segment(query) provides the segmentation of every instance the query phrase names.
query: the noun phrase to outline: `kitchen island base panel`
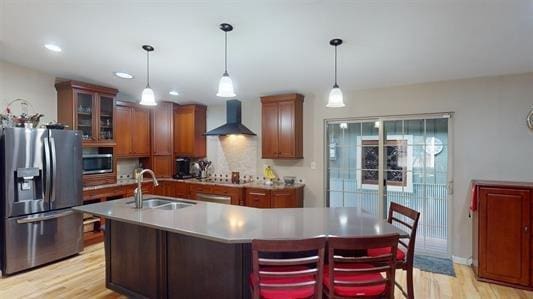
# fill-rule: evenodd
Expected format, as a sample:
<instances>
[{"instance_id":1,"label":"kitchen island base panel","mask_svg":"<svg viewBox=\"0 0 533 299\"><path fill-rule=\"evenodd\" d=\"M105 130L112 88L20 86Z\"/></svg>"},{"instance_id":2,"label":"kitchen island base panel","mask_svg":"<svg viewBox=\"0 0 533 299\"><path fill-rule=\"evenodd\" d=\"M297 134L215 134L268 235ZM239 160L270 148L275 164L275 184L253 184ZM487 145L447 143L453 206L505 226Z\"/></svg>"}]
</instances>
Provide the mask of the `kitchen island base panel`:
<instances>
[{"instance_id":1,"label":"kitchen island base panel","mask_svg":"<svg viewBox=\"0 0 533 299\"><path fill-rule=\"evenodd\" d=\"M105 247L106 253L106 286L110 289L128 296L139 298L250 298L248 277L251 270L250 257L251 252L250 244L229 244L183 235L116 221L109 220L106 225Z\"/></svg>"}]
</instances>

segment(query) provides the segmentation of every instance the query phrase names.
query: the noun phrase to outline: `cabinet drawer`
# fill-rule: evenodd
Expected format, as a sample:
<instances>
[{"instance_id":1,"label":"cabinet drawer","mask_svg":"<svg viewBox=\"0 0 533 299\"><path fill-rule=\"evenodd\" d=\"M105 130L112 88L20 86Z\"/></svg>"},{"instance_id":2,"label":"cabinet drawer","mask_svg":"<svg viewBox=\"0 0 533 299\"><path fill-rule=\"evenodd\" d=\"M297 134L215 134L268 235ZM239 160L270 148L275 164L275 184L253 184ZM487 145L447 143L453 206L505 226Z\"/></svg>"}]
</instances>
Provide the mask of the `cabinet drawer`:
<instances>
[{"instance_id":1,"label":"cabinet drawer","mask_svg":"<svg viewBox=\"0 0 533 299\"><path fill-rule=\"evenodd\" d=\"M231 187L217 186L213 186L212 191L212 193L218 194L231 195L236 195L240 194L242 189L240 188Z\"/></svg>"},{"instance_id":2,"label":"cabinet drawer","mask_svg":"<svg viewBox=\"0 0 533 299\"><path fill-rule=\"evenodd\" d=\"M271 207L274 208L292 208L297 206L297 199L295 189L286 189L284 190L273 190L271 193Z\"/></svg>"},{"instance_id":3,"label":"cabinet drawer","mask_svg":"<svg viewBox=\"0 0 533 299\"><path fill-rule=\"evenodd\" d=\"M190 190L191 194L193 193L202 192L207 193L205 192L211 193L213 188L214 187L210 185L198 184L190 184Z\"/></svg>"},{"instance_id":4,"label":"cabinet drawer","mask_svg":"<svg viewBox=\"0 0 533 299\"><path fill-rule=\"evenodd\" d=\"M98 189L94 190L88 190L83 192L83 200L85 201L94 199L105 198L109 197L126 196L126 191L124 187L120 186L116 187L114 187Z\"/></svg>"},{"instance_id":5,"label":"cabinet drawer","mask_svg":"<svg viewBox=\"0 0 533 299\"><path fill-rule=\"evenodd\" d=\"M247 189L246 192L245 201L245 205L250 207L263 208L271 208L270 191L262 189Z\"/></svg>"}]
</instances>

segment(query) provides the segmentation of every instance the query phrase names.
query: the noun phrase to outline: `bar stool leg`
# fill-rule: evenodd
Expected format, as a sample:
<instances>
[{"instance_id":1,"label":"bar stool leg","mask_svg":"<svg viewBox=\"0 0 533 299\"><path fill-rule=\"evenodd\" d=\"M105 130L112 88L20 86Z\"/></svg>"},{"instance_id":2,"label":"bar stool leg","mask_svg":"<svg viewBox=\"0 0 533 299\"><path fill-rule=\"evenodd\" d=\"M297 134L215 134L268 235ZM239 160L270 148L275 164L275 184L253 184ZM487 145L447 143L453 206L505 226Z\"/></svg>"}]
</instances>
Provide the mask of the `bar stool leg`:
<instances>
[{"instance_id":1,"label":"bar stool leg","mask_svg":"<svg viewBox=\"0 0 533 299\"><path fill-rule=\"evenodd\" d=\"M410 299L414 299L414 295L413 276L413 269L412 267L408 267L407 270L407 298Z\"/></svg>"}]
</instances>

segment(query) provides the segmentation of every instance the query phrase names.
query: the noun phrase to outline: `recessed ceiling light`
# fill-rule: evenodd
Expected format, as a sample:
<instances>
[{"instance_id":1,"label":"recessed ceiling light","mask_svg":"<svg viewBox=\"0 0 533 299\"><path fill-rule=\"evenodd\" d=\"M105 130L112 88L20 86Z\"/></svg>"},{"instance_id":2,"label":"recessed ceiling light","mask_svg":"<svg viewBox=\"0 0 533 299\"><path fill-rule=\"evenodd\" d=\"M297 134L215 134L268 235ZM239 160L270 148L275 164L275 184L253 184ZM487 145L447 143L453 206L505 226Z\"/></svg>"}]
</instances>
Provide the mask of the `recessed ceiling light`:
<instances>
[{"instance_id":1,"label":"recessed ceiling light","mask_svg":"<svg viewBox=\"0 0 533 299\"><path fill-rule=\"evenodd\" d=\"M62 49L58 46L54 44L45 44L44 47L49 50L55 52L62 52Z\"/></svg>"},{"instance_id":2,"label":"recessed ceiling light","mask_svg":"<svg viewBox=\"0 0 533 299\"><path fill-rule=\"evenodd\" d=\"M170 90L172 91L169 91L169 94L173 96L177 96L180 94L176 91L174 90Z\"/></svg>"},{"instance_id":3,"label":"recessed ceiling light","mask_svg":"<svg viewBox=\"0 0 533 299\"><path fill-rule=\"evenodd\" d=\"M133 75L123 72L114 72L114 75L120 78L125 79L133 79L134 77Z\"/></svg>"}]
</instances>

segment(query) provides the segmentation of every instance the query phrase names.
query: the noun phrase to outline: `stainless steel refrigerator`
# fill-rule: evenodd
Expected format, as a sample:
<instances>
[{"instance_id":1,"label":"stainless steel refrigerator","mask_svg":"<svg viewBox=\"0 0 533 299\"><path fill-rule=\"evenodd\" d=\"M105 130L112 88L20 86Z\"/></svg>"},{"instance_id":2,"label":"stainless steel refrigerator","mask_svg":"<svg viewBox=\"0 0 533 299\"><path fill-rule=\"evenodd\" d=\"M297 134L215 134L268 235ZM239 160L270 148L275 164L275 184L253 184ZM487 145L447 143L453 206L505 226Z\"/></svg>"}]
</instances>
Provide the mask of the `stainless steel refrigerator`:
<instances>
[{"instance_id":1,"label":"stainless steel refrigerator","mask_svg":"<svg viewBox=\"0 0 533 299\"><path fill-rule=\"evenodd\" d=\"M83 215L70 209L82 204L82 153L80 133L76 131L16 128L3 128L0 135L0 176L1 222L1 269L3 275L21 271L79 253L83 248Z\"/></svg>"}]
</instances>

